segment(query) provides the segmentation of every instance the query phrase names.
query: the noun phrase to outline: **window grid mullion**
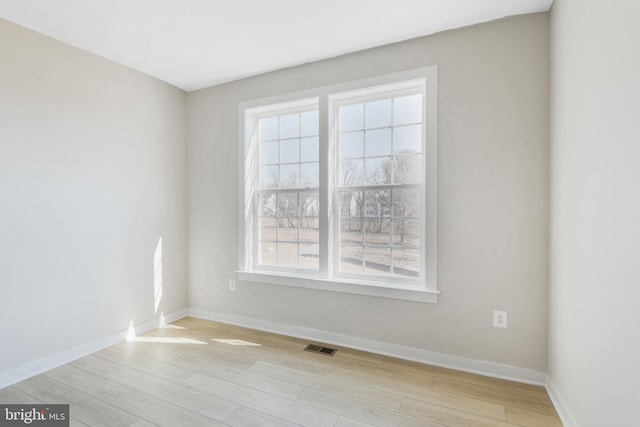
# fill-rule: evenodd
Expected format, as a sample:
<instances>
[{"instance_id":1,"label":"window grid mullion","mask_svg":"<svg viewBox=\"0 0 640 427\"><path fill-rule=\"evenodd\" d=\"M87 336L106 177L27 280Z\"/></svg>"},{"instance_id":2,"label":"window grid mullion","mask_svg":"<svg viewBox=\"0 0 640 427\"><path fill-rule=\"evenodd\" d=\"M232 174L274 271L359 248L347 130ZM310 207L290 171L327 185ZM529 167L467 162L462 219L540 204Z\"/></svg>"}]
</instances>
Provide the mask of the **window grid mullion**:
<instances>
[{"instance_id":1,"label":"window grid mullion","mask_svg":"<svg viewBox=\"0 0 640 427\"><path fill-rule=\"evenodd\" d=\"M329 122L335 118L329 113L329 102L327 96L321 96L318 101L319 107L318 116L319 130L318 134L319 142L319 210L318 214L319 240L318 244L319 266L319 274L321 278L327 278L333 276L334 264L330 258L334 255L332 246L334 241L332 230L335 225L331 219L331 204L332 198L333 174L335 173L331 168L336 154L332 151L333 145L330 140L331 136L330 128L333 125Z\"/></svg>"}]
</instances>

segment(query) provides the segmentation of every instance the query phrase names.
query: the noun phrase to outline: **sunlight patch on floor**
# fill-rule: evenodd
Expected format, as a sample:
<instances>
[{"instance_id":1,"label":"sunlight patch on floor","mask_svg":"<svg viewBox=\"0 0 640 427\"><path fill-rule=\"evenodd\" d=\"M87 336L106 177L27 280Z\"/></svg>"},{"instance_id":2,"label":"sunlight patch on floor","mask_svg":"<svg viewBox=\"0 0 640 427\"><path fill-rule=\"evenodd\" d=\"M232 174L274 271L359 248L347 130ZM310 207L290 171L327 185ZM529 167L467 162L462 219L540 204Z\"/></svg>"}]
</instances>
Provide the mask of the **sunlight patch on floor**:
<instances>
[{"instance_id":1,"label":"sunlight patch on floor","mask_svg":"<svg viewBox=\"0 0 640 427\"><path fill-rule=\"evenodd\" d=\"M138 337L134 337L127 340L131 342L156 343L179 344L195 344L206 345L207 342L194 339L190 338L176 337L157 337L142 336Z\"/></svg>"},{"instance_id":2,"label":"sunlight patch on floor","mask_svg":"<svg viewBox=\"0 0 640 427\"><path fill-rule=\"evenodd\" d=\"M255 343L239 339L212 339L212 342L213 341L230 345L239 346L262 346L262 344Z\"/></svg>"}]
</instances>

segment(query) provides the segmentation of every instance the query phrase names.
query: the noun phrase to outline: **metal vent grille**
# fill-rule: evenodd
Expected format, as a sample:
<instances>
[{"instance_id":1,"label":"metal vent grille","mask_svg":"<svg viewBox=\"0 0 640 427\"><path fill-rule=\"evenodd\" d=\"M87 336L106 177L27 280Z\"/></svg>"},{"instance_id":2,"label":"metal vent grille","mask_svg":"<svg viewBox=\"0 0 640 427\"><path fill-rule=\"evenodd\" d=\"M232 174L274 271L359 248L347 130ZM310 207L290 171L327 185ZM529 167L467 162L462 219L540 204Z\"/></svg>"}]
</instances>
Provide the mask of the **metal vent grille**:
<instances>
[{"instance_id":1,"label":"metal vent grille","mask_svg":"<svg viewBox=\"0 0 640 427\"><path fill-rule=\"evenodd\" d=\"M325 355L332 356L336 353L337 349L321 346L312 344L308 344L304 350Z\"/></svg>"}]
</instances>

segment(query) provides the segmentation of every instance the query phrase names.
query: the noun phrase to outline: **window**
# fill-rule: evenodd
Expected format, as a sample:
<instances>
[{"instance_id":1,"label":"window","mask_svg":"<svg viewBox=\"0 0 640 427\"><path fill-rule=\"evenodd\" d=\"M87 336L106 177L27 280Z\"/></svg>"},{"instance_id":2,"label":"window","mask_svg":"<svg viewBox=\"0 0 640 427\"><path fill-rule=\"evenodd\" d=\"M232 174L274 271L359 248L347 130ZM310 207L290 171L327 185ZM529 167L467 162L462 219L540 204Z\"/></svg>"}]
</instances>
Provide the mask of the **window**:
<instances>
[{"instance_id":1,"label":"window","mask_svg":"<svg viewBox=\"0 0 640 427\"><path fill-rule=\"evenodd\" d=\"M319 256L319 130L317 105L312 104L258 114L253 117L257 146L252 154L258 161L258 176L254 193L257 200L256 256L254 267L273 270L306 270L317 271Z\"/></svg>"},{"instance_id":2,"label":"window","mask_svg":"<svg viewBox=\"0 0 640 427\"><path fill-rule=\"evenodd\" d=\"M423 69L268 99L247 102L240 105L242 128L242 211L246 214L239 234L241 245L240 279L245 280L431 302L436 302L436 128L437 83L435 66Z\"/></svg>"}]
</instances>

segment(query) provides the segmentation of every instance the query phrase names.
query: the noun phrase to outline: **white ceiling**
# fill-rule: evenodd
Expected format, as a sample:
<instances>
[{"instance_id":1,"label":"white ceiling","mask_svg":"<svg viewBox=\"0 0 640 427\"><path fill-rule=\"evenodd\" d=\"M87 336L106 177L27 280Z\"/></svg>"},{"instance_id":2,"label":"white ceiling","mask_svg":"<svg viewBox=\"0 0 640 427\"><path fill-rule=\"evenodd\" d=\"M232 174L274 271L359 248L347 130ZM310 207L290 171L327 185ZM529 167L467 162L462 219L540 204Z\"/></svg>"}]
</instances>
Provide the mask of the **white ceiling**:
<instances>
[{"instance_id":1,"label":"white ceiling","mask_svg":"<svg viewBox=\"0 0 640 427\"><path fill-rule=\"evenodd\" d=\"M446 30L488 21L502 17L550 10L553 0L0 0L0 17L158 78L183 89L189 91L269 71Z\"/></svg>"}]
</instances>

